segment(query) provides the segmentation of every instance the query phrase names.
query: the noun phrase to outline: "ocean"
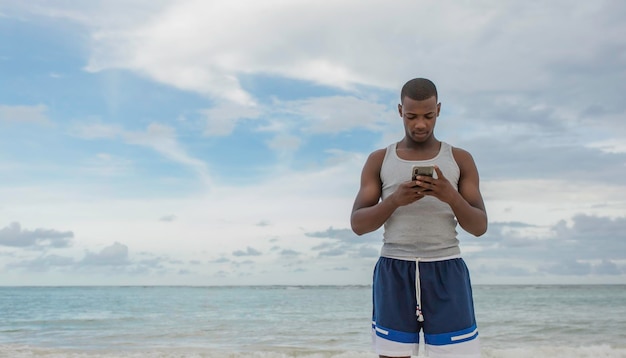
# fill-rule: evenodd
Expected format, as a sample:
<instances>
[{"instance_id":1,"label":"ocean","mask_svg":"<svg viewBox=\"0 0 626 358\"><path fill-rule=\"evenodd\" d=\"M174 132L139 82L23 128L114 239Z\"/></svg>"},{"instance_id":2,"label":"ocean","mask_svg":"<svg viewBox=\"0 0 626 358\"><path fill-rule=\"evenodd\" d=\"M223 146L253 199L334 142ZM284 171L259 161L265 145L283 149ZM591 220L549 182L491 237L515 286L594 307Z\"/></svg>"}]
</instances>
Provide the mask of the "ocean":
<instances>
[{"instance_id":1,"label":"ocean","mask_svg":"<svg viewBox=\"0 0 626 358\"><path fill-rule=\"evenodd\" d=\"M371 310L371 288L367 286L269 286L247 287L0 287L0 357L83 357L88 358L111 357L280 357L336 358L375 357L370 348ZM483 357L523 358L534 357L626 357L626 285L540 286L479 286L474 286L475 306Z\"/></svg>"}]
</instances>

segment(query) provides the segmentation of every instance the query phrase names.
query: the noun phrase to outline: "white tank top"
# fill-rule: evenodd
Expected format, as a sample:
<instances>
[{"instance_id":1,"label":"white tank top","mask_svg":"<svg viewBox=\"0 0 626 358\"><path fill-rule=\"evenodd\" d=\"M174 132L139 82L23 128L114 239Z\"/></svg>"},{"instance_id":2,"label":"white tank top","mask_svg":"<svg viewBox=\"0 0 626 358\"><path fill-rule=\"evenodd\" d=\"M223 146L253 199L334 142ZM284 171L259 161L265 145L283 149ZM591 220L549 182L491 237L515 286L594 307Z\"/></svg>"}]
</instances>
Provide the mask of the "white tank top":
<instances>
[{"instance_id":1,"label":"white tank top","mask_svg":"<svg viewBox=\"0 0 626 358\"><path fill-rule=\"evenodd\" d=\"M383 244L381 255L388 257L412 259L419 258L435 258L459 255L460 251L456 228L457 222L453 212L449 205L431 196L427 196L411 204L397 208L384 225ZM411 180L411 170L413 165L437 165L454 188L458 190L458 182L460 175L460 170L452 154L452 146L442 141L439 153L432 159L416 161L405 160L398 157L395 143L388 147L382 164L380 175L382 183L382 196L383 200L393 193L400 183Z\"/></svg>"}]
</instances>

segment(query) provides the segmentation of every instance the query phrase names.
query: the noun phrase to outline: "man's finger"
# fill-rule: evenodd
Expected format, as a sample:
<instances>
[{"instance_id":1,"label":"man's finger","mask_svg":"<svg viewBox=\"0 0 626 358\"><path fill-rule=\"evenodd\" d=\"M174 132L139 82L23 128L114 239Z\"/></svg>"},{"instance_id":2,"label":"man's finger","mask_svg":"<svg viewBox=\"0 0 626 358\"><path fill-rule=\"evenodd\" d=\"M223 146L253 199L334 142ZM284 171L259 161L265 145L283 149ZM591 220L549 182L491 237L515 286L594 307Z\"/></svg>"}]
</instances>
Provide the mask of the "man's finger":
<instances>
[{"instance_id":1,"label":"man's finger","mask_svg":"<svg viewBox=\"0 0 626 358\"><path fill-rule=\"evenodd\" d=\"M440 169L436 164L434 167L434 168L437 174L437 179L445 178L445 177Z\"/></svg>"}]
</instances>

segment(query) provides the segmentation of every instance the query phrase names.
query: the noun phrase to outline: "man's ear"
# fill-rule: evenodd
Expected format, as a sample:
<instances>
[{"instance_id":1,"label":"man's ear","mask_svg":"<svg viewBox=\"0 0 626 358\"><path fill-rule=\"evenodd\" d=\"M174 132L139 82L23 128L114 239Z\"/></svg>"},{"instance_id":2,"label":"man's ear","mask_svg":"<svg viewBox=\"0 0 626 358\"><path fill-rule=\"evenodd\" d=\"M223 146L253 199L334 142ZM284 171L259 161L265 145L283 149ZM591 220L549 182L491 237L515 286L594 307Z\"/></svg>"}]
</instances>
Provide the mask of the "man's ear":
<instances>
[{"instance_id":1,"label":"man's ear","mask_svg":"<svg viewBox=\"0 0 626 358\"><path fill-rule=\"evenodd\" d=\"M402 105L400 104L398 104L398 111L401 118L403 116L402 109Z\"/></svg>"},{"instance_id":2,"label":"man's ear","mask_svg":"<svg viewBox=\"0 0 626 358\"><path fill-rule=\"evenodd\" d=\"M437 105L437 117L439 116L441 108L441 103L440 101Z\"/></svg>"}]
</instances>

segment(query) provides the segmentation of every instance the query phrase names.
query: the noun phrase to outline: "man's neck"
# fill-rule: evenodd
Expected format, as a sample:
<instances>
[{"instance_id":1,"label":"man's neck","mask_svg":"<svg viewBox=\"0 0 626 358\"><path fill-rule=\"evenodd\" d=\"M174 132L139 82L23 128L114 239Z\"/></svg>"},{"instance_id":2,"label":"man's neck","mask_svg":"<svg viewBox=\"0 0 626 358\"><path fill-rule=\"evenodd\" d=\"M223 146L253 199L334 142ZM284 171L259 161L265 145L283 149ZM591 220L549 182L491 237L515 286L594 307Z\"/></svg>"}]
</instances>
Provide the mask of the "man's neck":
<instances>
[{"instance_id":1,"label":"man's neck","mask_svg":"<svg viewBox=\"0 0 626 358\"><path fill-rule=\"evenodd\" d=\"M422 143L415 142L405 138L396 145L396 151L399 158L406 160L426 160L434 158L438 155L441 147L441 142L434 138Z\"/></svg>"},{"instance_id":2,"label":"man's neck","mask_svg":"<svg viewBox=\"0 0 626 358\"><path fill-rule=\"evenodd\" d=\"M431 137L427 140L423 142L417 142L405 137L398 143L397 150L417 151L421 152L426 151L426 152L434 150L439 150L441 142L434 137Z\"/></svg>"}]
</instances>

